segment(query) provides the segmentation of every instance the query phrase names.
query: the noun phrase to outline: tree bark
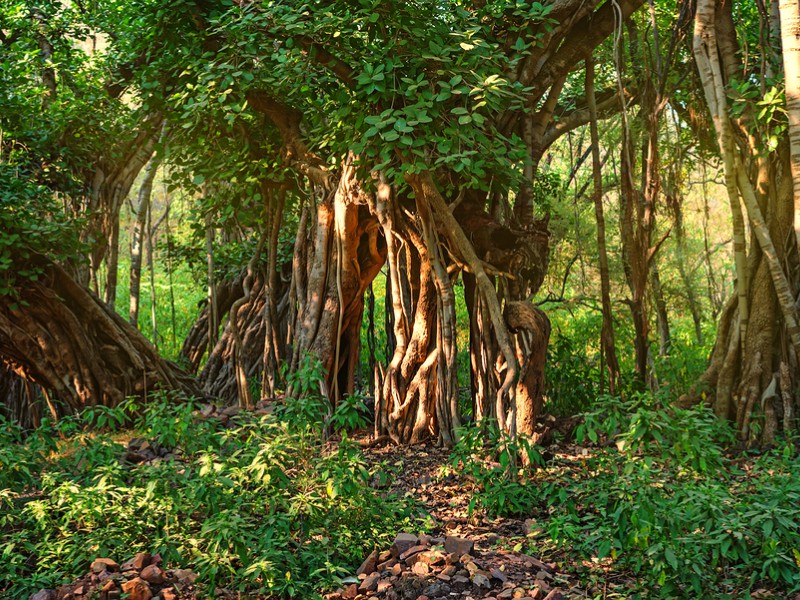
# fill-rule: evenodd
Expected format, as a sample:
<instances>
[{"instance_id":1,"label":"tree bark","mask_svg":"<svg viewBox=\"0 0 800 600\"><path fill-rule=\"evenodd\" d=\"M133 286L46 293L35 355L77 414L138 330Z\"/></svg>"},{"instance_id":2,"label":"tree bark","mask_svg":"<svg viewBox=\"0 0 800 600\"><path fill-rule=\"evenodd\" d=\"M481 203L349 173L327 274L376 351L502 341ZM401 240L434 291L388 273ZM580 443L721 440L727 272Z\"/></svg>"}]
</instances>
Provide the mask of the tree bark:
<instances>
[{"instance_id":1,"label":"tree bark","mask_svg":"<svg viewBox=\"0 0 800 600\"><path fill-rule=\"evenodd\" d=\"M114 406L129 396L143 397L155 390L176 390L195 396L199 391L193 380L175 365L159 357L153 346L131 325L78 283L61 267L42 256L34 256L29 262L42 269L43 275L36 281L20 279L17 286L18 298L7 296L0 297L0 355L18 374L52 392L63 404L63 411L70 413L90 405L100 404Z\"/></svg>"},{"instance_id":2,"label":"tree bark","mask_svg":"<svg viewBox=\"0 0 800 600\"><path fill-rule=\"evenodd\" d=\"M140 292L143 245L153 186L160 160L155 156L146 167L143 180L138 193L138 203L135 222L131 238L130 291L129 312L129 320L134 326L138 326L140 303Z\"/></svg>"},{"instance_id":3,"label":"tree bark","mask_svg":"<svg viewBox=\"0 0 800 600\"><path fill-rule=\"evenodd\" d=\"M592 152L593 186L593 197L597 230L597 238L598 256L601 290L602 321L601 336L601 362L605 362L605 367L608 373L608 389L610 394L614 395L620 380L620 370L617 358L613 325L613 316L610 295L610 282L606 240L605 220L603 202L603 189L596 104L594 82L594 60L590 57L586 62L586 97L590 112L590 129ZM603 391L603 375L601 370L600 392Z\"/></svg>"}]
</instances>

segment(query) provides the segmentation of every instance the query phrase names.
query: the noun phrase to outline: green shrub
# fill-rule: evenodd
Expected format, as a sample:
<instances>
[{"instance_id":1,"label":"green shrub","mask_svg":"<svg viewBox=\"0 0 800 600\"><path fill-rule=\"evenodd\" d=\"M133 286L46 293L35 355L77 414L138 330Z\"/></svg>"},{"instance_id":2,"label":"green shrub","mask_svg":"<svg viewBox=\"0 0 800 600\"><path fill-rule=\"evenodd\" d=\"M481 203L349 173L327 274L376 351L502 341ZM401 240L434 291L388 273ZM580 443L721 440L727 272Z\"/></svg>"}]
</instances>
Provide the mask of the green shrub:
<instances>
[{"instance_id":1,"label":"green shrub","mask_svg":"<svg viewBox=\"0 0 800 600\"><path fill-rule=\"evenodd\" d=\"M302 430L285 419L292 415L255 417L245 414L235 417L232 428L226 429L216 420L194 418L192 403L178 403L162 395L140 409L133 431L94 433L82 425L88 421L97 425L108 411L94 409L79 420L65 421L63 426L35 431L23 441L18 430L0 423L0 584L0 597L12 599L23 598L40 587L55 586L85 573L94 557L108 554L122 561L138 551L160 552L169 565L195 569L206 592L218 586L245 593L307 598L336 585L375 545L386 545L399 528L410 527L415 506L405 500L376 492L368 484L373 476L355 444L344 441L332 452L325 452L319 430ZM134 434L164 447L180 449L175 459L134 465L123 462L124 441ZM58 439L58 430L70 430L71 438ZM118 421L106 418L107 425Z\"/></svg>"}]
</instances>

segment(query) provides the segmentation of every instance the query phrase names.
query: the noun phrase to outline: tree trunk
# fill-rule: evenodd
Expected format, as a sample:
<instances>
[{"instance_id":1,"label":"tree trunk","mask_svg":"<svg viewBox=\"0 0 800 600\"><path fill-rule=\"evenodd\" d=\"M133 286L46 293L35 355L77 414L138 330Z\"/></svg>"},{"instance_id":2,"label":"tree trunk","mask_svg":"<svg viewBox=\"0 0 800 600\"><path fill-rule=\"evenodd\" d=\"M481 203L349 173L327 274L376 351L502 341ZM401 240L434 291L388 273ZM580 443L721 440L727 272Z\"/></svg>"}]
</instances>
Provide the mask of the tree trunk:
<instances>
[{"instance_id":1,"label":"tree trunk","mask_svg":"<svg viewBox=\"0 0 800 600\"><path fill-rule=\"evenodd\" d=\"M18 374L52 392L63 404L64 412L74 412L86 406L98 404L114 406L129 396L144 397L153 390L177 390L194 395L198 394L198 389L191 378L173 364L160 358L152 345L133 327L70 277L65 270L42 256L35 256L29 262L44 271L37 281L20 278L17 286L18 298L7 296L0 297L0 355Z\"/></svg>"},{"instance_id":2,"label":"tree trunk","mask_svg":"<svg viewBox=\"0 0 800 600\"><path fill-rule=\"evenodd\" d=\"M610 394L614 395L620 380L620 369L616 354L615 339L613 324L613 316L610 295L610 282L606 240L605 220L603 202L603 188L597 119L597 110L595 98L594 77L594 60L590 57L586 62L586 92L587 102L590 112L590 129L592 152L593 186L593 197L597 229L597 238L598 256L601 290L602 321L601 336L601 362L605 362L605 367L608 373L608 389ZM603 391L603 374L601 370L600 392Z\"/></svg>"},{"instance_id":3,"label":"tree trunk","mask_svg":"<svg viewBox=\"0 0 800 600\"><path fill-rule=\"evenodd\" d=\"M790 160L793 184L794 228L797 247L800 248L800 7L797 0L779 0L782 55L784 70L786 104L789 126Z\"/></svg>"},{"instance_id":4,"label":"tree trunk","mask_svg":"<svg viewBox=\"0 0 800 600\"><path fill-rule=\"evenodd\" d=\"M130 290L129 319L131 324L138 326L140 303L141 269L142 265L143 243L151 199L153 185L160 160L155 156L150 162L145 170L144 177L138 193L138 203L135 223L131 238Z\"/></svg>"},{"instance_id":5,"label":"tree trunk","mask_svg":"<svg viewBox=\"0 0 800 600\"><path fill-rule=\"evenodd\" d=\"M752 122L746 110L737 122L728 116L725 82L743 67L736 59L737 45L730 4L718 6L713 0L699 0L696 14L694 52L710 111L714 120L730 201L734 209L734 237L737 254L737 296L723 313L713 354L703 381L713 388L712 405L718 416L734 420L743 441L771 443L781 424L788 427L794 408L786 399L795 397L800 339L794 298L797 282L790 283L790 276L797 268L796 247L786 246L782 240L797 241L793 229L793 184L789 144L782 143L773 157L768 158L761 152L758 134L751 135ZM753 234L749 257L744 261L743 216L749 219ZM755 417L762 421L758 428L753 427ZM747 142L737 144L736 137ZM741 212L740 199L746 210Z\"/></svg>"}]
</instances>

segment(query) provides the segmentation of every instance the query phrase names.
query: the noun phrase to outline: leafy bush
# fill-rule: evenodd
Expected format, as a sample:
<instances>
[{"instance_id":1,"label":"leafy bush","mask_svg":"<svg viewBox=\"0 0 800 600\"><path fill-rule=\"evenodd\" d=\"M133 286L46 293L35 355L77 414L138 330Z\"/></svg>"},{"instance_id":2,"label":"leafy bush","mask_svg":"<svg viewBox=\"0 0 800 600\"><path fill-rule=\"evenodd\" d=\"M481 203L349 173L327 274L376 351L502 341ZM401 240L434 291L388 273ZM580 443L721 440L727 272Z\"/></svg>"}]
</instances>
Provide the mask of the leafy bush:
<instances>
[{"instance_id":1,"label":"leafy bush","mask_svg":"<svg viewBox=\"0 0 800 600\"><path fill-rule=\"evenodd\" d=\"M161 552L168 564L195 569L207 591L219 586L242 592L308 598L338 582L374 545L385 545L398 528L410 526L414 507L407 501L377 493L367 484L372 476L356 445L345 441L332 452L326 454L318 431L307 429L299 436L297 427L280 417L239 415L229 430L213 419L199 420L191 403L177 403L163 395L141 408L133 431L111 431L120 415L108 410L94 409L80 418L64 420L54 427L48 425L22 439L21 432L5 422L0 423L0 576L0 597L12 599L23 598L40 587L53 586L85 573L92 558L106 554L122 560L139 551ZM124 443L131 435L141 436L164 447L175 448L175 459L129 466L123 461ZM97 424L105 417L106 433L90 433L86 422Z\"/></svg>"},{"instance_id":2,"label":"leafy bush","mask_svg":"<svg viewBox=\"0 0 800 600\"><path fill-rule=\"evenodd\" d=\"M528 510L533 498L528 486L530 472L520 467L520 458L524 456L530 465L542 465L543 461L540 452L530 440L521 436L515 439L500 433L496 425L486 422L480 425L470 425L460 428L458 432L459 440L451 454L452 467L466 475L475 485L469 507L470 512L479 508L491 514L505 516L522 514Z\"/></svg>"},{"instance_id":3,"label":"leafy bush","mask_svg":"<svg viewBox=\"0 0 800 600\"><path fill-rule=\"evenodd\" d=\"M784 597L800 591L800 517L795 509L800 498L800 461L793 445L787 444L753 460L728 458L724 450L733 440L731 428L704 408L680 409L666 405L665 398L640 393L627 400L609 397L600 398L577 435L585 442L601 444L587 449L584 460L553 464L517 479L503 476L502 469L457 449L470 475L477 483L474 504L491 514L515 513L535 518L541 525L527 544L529 553L565 552L575 564L598 564L605 574L608 569L631 573L638 587L630 591L640 597L676 598L681 597L728 598L747 596L756 587L765 587ZM499 502L498 489L513 499Z\"/></svg>"}]
</instances>

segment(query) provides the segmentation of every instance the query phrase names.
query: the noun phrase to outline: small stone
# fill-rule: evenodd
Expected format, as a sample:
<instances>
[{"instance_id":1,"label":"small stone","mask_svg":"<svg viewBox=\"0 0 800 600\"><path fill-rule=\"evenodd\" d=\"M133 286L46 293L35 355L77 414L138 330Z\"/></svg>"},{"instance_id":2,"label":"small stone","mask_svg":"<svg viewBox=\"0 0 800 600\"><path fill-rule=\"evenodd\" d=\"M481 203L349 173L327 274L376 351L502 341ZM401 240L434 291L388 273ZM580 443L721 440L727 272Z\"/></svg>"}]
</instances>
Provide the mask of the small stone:
<instances>
[{"instance_id":1,"label":"small stone","mask_svg":"<svg viewBox=\"0 0 800 600\"><path fill-rule=\"evenodd\" d=\"M476 573L473 577L472 581L474 585L488 589L491 587L490 579L485 575L481 573Z\"/></svg>"},{"instance_id":2,"label":"small stone","mask_svg":"<svg viewBox=\"0 0 800 600\"><path fill-rule=\"evenodd\" d=\"M416 575L423 577L430 575L430 566L422 562L416 562L412 567L412 572Z\"/></svg>"},{"instance_id":3,"label":"small stone","mask_svg":"<svg viewBox=\"0 0 800 600\"><path fill-rule=\"evenodd\" d=\"M419 544L423 545L428 546L432 545L432 537L426 534L422 533L418 536L419 542Z\"/></svg>"},{"instance_id":4,"label":"small stone","mask_svg":"<svg viewBox=\"0 0 800 600\"><path fill-rule=\"evenodd\" d=\"M150 553L144 552L138 554L132 559L131 563L134 568L138 570L142 570L149 565L151 561L151 557Z\"/></svg>"},{"instance_id":5,"label":"small stone","mask_svg":"<svg viewBox=\"0 0 800 600\"><path fill-rule=\"evenodd\" d=\"M418 540L417 536L409 533L399 533L396 537L391 548L392 555L396 558L400 557L403 553L417 544Z\"/></svg>"},{"instance_id":6,"label":"small stone","mask_svg":"<svg viewBox=\"0 0 800 600\"><path fill-rule=\"evenodd\" d=\"M447 536L444 543L445 549L447 552L459 555L469 555L474 553L474 541L463 538L452 536Z\"/></svg>"},{"instance_id":7,"label":"small stone","mask_svg":"<svg viewBox=\"0 0 800 600\"><path fill-rule=\"evenodd\" d=\"M153 565L159 566L163 563L163 559L160 554L156 554L151 556L150 564Z\"/></svg>"},{"instance_id":8,"label":"small stone","mask_svg":"<svg viewBox=\"0 0 800 600\"><path fill-rule=\"evenodd\" d=\"M33 594L29 598L29 600L55 600L56 596L56 592L51 589L42 589L37 592Z\"/></svg>"},{"instance_id":9,"label":"small stone","mask_svg":"<svg viewBox=\"0 0 800 600\"><path fill-rule=\"evenodd\" d=\"M241 407L234 405L225 408L222 410L222 414L227 415L225 416L232 417L238 415L241 411Z\"/></svg>"},{"instance_id":10,"label":"small stone","mask_svg":"<svg viewBox=\"0 0 800 600\"><path fill-rule=\"evenodd\" d=\"M469 578L462 575L456 575L452 578L452 582L455 584L460 584L469 583Z\"/></svg>"},{"instance_id":11,"label":"small stone","mask_svg":"<svg viewBox=\"0 0 800 600\"><path fill-rule=\"evenodd\" d=\"M407 560L410 557L418 554L426 550L428 548L424 545L417 545L413 546L402 553L399 557L401 561L405 561L409 564Z\"/></svg>"},{"instance_id":12,"label":"small stone","mask_svg":"<svg viewBox=\"0 0 800 600\"><path fill-rule=\"evenodd\" d=\"M173 578L179 583L185 585L191 585L197 580L198 576L197 574L189 570L179 569L175 569L172 573Z\"/></svg>"},{"instance_id":13,"label":"small stone","mask_svg":"<svg viewBox=\"0 0 800 600\"><path fill-rule=\"evenodd\" d=\"M368 555L356 572L357 575L365 574L368 575L376 571L377 568L378 554L377 550L375 550Z\"/></svg>"},{"instance_id":14,"label":"small stone","mask_svg":"<svg viewBox=\"0 0 800 600\"><path fill-rule=\"evenodd\" d=\"M358 591L363 593L376 591L381 578L380 573L374 572L367 576L358 588Z\"/></svg>"},{"instance_id":15,"label":"small stone","mask_svg":"<svg viewBox=\"0 0 800 600\"><path fill-rule=\"evenodd\" d=\"M557 589L553 589L552 591L545 596L544 600L565 600L565 596L558 590Z\"/></svg>"},{"instance_id":16,"label":"small stone","mask_svg":"<svg viewBox=\"0 0 800 600\"><path fill-rule=\"evenodd\" d=\"M122 584L122 591L128 593L128 600L151 600L152 596L152 592L147 582L137 576L136 578Z\"/></svg>"},{"instance_id":17,"label":"small stone","mask_svg":"<svg viewBox=\"0 0 800 600\"><path fill-rule=\"evenodd\" d=\"M507 575L504 572L497 568L495 568L491 570L491 576L496 579L497 579L502 582L506 582L508 579Z\"/></svg>"},{"instance_id":18,"label":"small stone","mask_svg":"<svg viewBox=\"0 0 800 600\"><path fill-rule=\"evenodd\" d=\"M451 577L456 574L457 568L455 565L448 565L443 569L442 574L444 574Z\"/></svg>"},{"instance_id":19,"label":"small stone","mask_svg":"<svg viewBox=\"0 0 800 600\"><path fill-rule=\"evenodd\" d=\"M83 585L79 585L79 586L73 589L73 593L78 596L82 596L84 593L84 587Z\"/></svg>"},{"instance_id":20,"label":"small stone","mask_svg":"<svg viewBox=\"0 0 800 600\"><path fill-rule=\"evenodd\" d=\"M118 571L119 567L118 563L111 559L107 558L97 558L91 565L91 572L98 574L107 571L113 572Z\"/></svg>"},{"instance_id":21,"label":"small stone","mask_svg":"<svg viewBox=\"0 0 800 600\"><path fill-rule=\"evenodd\" d=\"M443 573L440 573L436 575L437 579L447 582L451 581L452 577Z\"/></svg>"},{"instance_id":22,"label":"small stone","mask_svg":"<svg viewBox=\"0 0 800 600\"><path fill-rule=\"evenodd\" d=\"M178 596L174 588L170 587L171 588L166 588L161 590L160 595L161 600L177 600Z\"/></svg>"},{"instance_id":23,"label":"small stone","mask_svg":"<svg viewBox=\"0 0 800 600\"><path fill-rule=\"evenodd\" d=\"M377 592L379 594L383 593L392 586L392 582L383 580L378 583Z\"/></svg>"},{"instance_id":24,"label":"small stone","mask_svg":"<svg viewBox=\"0 0 800 600\"><path fill-rule=\"evenodd\" d=\"M165 582L164 574L163 570L159 567L155 565L149 565L142 570L140 576L141 578L149 583L154 584L161 584Z\"/></svg>"},{"instance_id":25,"label":"small stone","mask_svg":"<svg viewBox=\"0 0 800 600\"><path fill-rule=\"evenodd\" d=\"M553 576L548 572L544 570L539 570L536 574L536 579L539 580L548 580L553 579Z\"/></svg>"},{"instance_id":26,"label":"small stone","mask_svg":"<svg viewBox=\"0 0 800 600\"><path fill-rule=\"evenodd\" d=\"M391 559L392 555L391 551L387 550L380 553L377 560L378 563L383 563Z\"/></svg>"},{"instance_id":27,"label":"small stone","mask_svg":"<svg viewBox=\"0 0 800 600\"><path fill-rule=\"evenodd\" d=\"M382 572L386 570L390 569L398 563L397 559L391 558L388 561L382 562L377 565L376 570Z\"/></svg>"},{"instance_id":28,"label":"small stone","mask_svg":"<svg viewBox=\"0 0 800 600\"><path fill-rule=\"evenodd\" d=\"M350 600L354 599L358 594L358 587L356 584L352 584L346 588L342 595L343 598Z\"/></svg>"}]
</instances>

